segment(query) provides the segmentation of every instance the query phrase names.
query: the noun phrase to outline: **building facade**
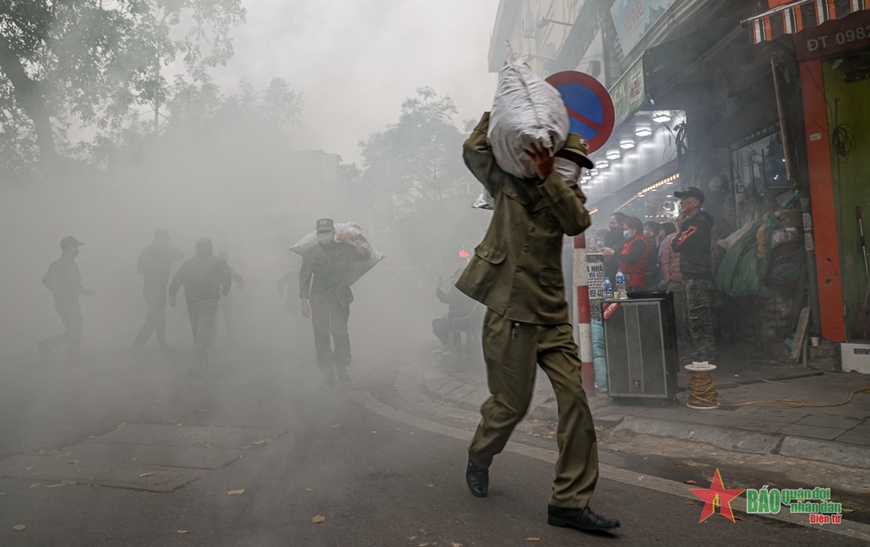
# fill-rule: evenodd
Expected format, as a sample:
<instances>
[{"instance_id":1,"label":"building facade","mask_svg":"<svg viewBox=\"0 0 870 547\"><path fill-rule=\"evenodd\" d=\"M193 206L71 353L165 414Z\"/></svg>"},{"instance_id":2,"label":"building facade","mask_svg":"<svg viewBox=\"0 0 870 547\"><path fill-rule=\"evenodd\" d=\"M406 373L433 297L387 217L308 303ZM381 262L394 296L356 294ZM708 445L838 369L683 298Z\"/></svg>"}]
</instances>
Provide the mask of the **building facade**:
<instances>
[{"instance_id":1,"label":"building facade","mask_svg":"<svg viewBox=\"0 0 870 547\"><path fill-rule=\"evenodd\" d=\"M575 70L592 75L609 90L616 109L615 127L608 143L592 155L597 167L582 181L598 227L606 227L608 216L617 209L645 220L667 221L676 218L673 190L695 185L707 192L710 211L716 219L716 285L720 296L717 333L725 339L786 340L796 327L801 309L811 308L811 332L837 342L862 334L850 332L867 284L855 206L870 210L870 183L860 177L870 169L866 144L870 114L865 98L869 96L868 51L870 40L868 2L857 0L501 0L488 56L491 71L499 71L509 50L526 59L540 77ZM757 231L761 240L748 241Z\"/></svg>"}]
</instances>

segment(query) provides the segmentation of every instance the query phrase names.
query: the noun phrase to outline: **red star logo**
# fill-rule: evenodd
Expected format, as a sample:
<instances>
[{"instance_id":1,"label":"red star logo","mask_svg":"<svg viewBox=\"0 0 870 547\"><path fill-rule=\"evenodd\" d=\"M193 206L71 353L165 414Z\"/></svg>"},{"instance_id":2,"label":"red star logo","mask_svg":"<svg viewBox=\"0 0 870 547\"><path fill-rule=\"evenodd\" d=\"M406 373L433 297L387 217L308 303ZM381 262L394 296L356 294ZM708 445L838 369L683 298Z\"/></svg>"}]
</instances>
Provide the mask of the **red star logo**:
<instances>
[{"instance_id":1,"label":"red star logo","mask_svg":"<svg viewBox=\"0 0 870 547\"><path fill-rule=\"evenodd\" d=\"M742 494L744 489L725 489L718 468L716 470L710 489L691 489L691 492L706 502L699 521L702 522L715 513L716 506L720 508L720 515L736 523L730 504L730 502Z\"/></svg>"}]
</instances>

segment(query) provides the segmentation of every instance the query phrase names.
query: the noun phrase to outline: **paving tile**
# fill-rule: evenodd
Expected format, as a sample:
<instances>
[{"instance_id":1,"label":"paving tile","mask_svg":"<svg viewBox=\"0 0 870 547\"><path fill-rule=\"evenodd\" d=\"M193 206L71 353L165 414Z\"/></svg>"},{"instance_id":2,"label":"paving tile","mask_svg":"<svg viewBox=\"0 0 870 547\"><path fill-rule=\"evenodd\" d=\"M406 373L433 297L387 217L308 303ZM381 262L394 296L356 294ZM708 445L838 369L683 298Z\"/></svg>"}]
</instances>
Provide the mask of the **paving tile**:
<instances>
[{"instance_id":1,"label":"paving tile","mask_svg":"<svg viewBox=\"0 0 870 547\"><path fill-rule=\"evenodd\" d=\"M792 424L781 429L781 433L785 435L793 435L803 437L818 439L833 440L845 433L846 431L842 429L834 429L821 427Z\"/></svg>"},{"instance_id":2,"label":"paving tile","mask_svg":"<svg viewBox=\"0 0 870 547\"><path fill-rule=\"evenodd\" d=\"M461 382L456 380L452 380L433 391L442 397L446 397L450 393L455 390L467 384Z\"/></svg>"},{"instance_id":3,"label":"paving tile","mask_svg":"<svg viewBox=\"0 0 870 547\"><path fill-rule=\"evenodd\" d=\"M725 426L730 426L739 419L727 414L714 414L715 411L698 411L693 414L685 414L678 418L681 421L706 425Z\"/></svg>"},{"instance_id":4,"label":"paving tile","mask_svg":"<svg viewBox=\"0 0 870 547\"><path fill-rule=\"evenodd\" d=\"M451 402L455 404L459 404L464 398L466 396L476 390L476 387L470 384L464 384L458 388L449 393L449 394L446 398Z\"/></svg>"},{"instance_id":5,"label":"paving tile","mask_svg":"<svg viewBox=\"0 0 870 547\"><path fill-rule=\"evenodd\" d=\"M728 426L734 428L771 434L779 433L781 429L790 424L754 418L750 419L737 419Z\"/></svg>"},{"instance_id":6,"label":"paving tile","mask_svg":"<svg viewBox=\"0 0 870 547\"><path fill-rule=\"evenodd\" d=\"M279 430L216 426L175 426L159 424L126 424L108 433L86 441L90 443L133 444L157 446L179 446L202 447L206 446L219 448L242 449L251 447L253 443L277 439L283 432Z\"/></svg>"},{"instance_id":7,"label":"paving tile","mask_svg":"<svg viewBox=\"0 0 870 547\"><path fill-rule=\"evenodd\" d=\"M865 446L870 446L870 428L855 428L834 439L838 442L842 442L862 445Z\"/></svg>"},{"instance_id":8,"label":"paving tile","mask_svg":"<svg viewBox=\"0 0 870 547\"><path fill-rule=\"evenodd\" d=\"M96 484L102 486L115 487L156 492L170 492L201 477L203 471L198 469L82 461L71 462L67 460L43 456L27 456L9 461L0 466L0 475L16 477L43 482L47 486L58 484Z\"/></svg>"},{"instance_id":9,"label":"paving tile","mask_svg":"<svg viewBox=\"0 0 870 547\"><path fill-rule=\"evenodd\" d=\"M795 424L802 425L822 427L828 428L849 430L862 423L861 420L847 416L811 415L803 418Z\"/></svg>"}]
</instances>

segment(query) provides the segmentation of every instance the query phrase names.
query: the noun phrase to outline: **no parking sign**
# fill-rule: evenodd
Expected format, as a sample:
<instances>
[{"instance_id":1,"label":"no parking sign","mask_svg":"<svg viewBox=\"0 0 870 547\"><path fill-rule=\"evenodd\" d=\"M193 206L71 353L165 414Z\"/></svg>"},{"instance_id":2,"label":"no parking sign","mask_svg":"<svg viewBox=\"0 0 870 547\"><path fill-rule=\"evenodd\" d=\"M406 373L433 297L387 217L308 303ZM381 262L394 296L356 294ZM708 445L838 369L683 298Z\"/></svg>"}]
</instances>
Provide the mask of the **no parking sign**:
<instances>
[{"instance_id":1,"label":"no parking sign","mask_svg":"<svg viewBox=\"0 0 870 547\"><path fill-rule=\"evenodd\" d=\"M613 102L607 90L593 77L583 73L574 71L564 71L552 75L545 80L558 90L568 111L571 132L578 134L588 142L588 152L592 153L604 146L613 131L615 114Z\"/></svg>"}]
</instances>

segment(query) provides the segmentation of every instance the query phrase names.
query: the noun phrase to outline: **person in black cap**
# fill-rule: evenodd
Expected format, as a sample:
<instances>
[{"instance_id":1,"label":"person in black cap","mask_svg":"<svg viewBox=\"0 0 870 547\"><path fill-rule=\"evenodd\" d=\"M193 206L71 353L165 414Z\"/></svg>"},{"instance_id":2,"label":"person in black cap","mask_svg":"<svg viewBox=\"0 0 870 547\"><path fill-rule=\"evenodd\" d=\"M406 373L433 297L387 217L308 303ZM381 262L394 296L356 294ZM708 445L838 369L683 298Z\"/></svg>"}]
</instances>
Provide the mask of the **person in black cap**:
<instances>
[{"instance_id":1,"label":"person in black cap","mask_svg":"<svg viewBox=\"0 0 870 547\"><path fill-rule=\"evenodd\" d=\"M312 320L318 366L325 377L325 384L334 384L337 376L342 383L350 381L346 368L351 364L351 350L348 330L349 306L354 301L348 278L352 264L370 259L370 252L364 245L354 242L349 233L342 233L336 241L333 219L324 218L316 221L316 231L319 244L304 255L299 277L302 314Z\"/></svg>"},{"instance_id":2,"label":"person in black cap","mask_svg":"<svg viewBox=\"0 0 870 547\"><path fill-rule=\"evenodd\" d=\"M212 240L206 236L196 241L196 255L183 263L173 278L169 288L169 303L171 307L176 307L176 295L183 284L193 336L193 348L192 363L189 372L191 376L201 376L208 368L208 351L221 296L225 296L229 293L232 283L231 271L225 260L214 256Z\"/></svg>"},{"instance_id":3,"label":"person in black cap","mask_svg":"<svg viewBox=\"0 0 870 547\"><path fill-rule=\"evenodd\" d=\"M715 356L715 343L712 322L712 311L710 301L710 293L712 286L711 257L712 233L714 221L711 215L701 209L705 196L699 188L690 187L683 191L677 191L673 194L680 199L681 214L678 221L679 229L671 244L673 252L680 253L680 269L682 274L684 295L683 304L690 339L686 347L690 351L688 359L695 361L711 361Z\"/></svg>"},{"instance_id":4,"label":"person in black cap","mask_svg":"<svg viewBox=\"0 0 870 547\"><path fill-rule=\"evenodd\" d=\"M83 320L79 303L80 295L93 296L97 293L93 290L84 288L81 283L80 271L74 259L79 254L79 247L85 244L71 235L62 239L60 244L62 252L62 256L51 264L42 281L45 286L52 291L55 308L66 330L61 334L42 340L38 345L45 359L52 347L66 343L68 348L68 364L75 365L81 363L80 348L83 331Z\"/></svg>"},{"instance_id":5,"label":"person in black cap","mask_svg":"<svg viewBox=\"0 0 870 547\"><path fill-rule=\"evenodd\" d=\"M144 277L143 293L148 309L145 322L138 333L132 345L132 351L136 354L141 353L143 346L154 332L164 354L168 353L168 347L165 337L167 289L171 272L172 264L184 258L184 252L169 245L169 234L167 229L159 229L155 231L153 243L142 251L137 262L137 272Z\"/></svg>"}]
</instances>

